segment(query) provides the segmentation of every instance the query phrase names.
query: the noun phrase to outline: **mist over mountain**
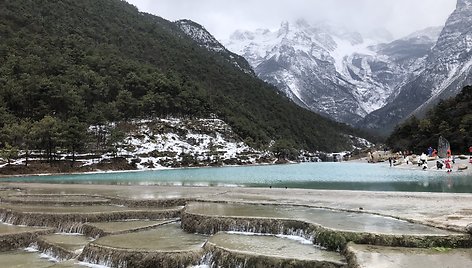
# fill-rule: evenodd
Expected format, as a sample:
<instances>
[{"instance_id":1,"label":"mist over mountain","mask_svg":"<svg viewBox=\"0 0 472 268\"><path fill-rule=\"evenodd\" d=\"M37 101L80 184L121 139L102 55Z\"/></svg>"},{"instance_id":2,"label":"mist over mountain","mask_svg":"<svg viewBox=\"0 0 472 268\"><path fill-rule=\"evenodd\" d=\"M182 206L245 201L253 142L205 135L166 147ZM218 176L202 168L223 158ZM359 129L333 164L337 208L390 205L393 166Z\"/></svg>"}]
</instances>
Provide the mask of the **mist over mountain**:
<instances>
[{"instance_id":1,"label":"mist over mountain","mask_svg":"<svg viewBox=\"0 0 472 268\"><path fill-rule=\"evenodd\" d=\"M385 106L395 91L396 87L407 80L411 74L416 72L426 55L436 42L438 30L429 29L390 43L384 43L391 39L391 35L385 30L379 30L366 37L359 33L325 23L311 25L303 19L292 23L284 22L277 31L263 29L252 32L236 31L225 44L229 49L245 57L253 67L257 75L264 80L276 86L281 91L303 107L328 116L342 122L354 124L360 121L370 113Z\"/></svg>"},{"instance_id":2,"label":"mist over mountain","mask_svg":"<svg viewBox=\"0 0 472 268\"><path fill-rule=\"evenodd\" d=\"M391 131L395 125L411 114L421 114L440 99L456 95L464 86L471 83L470 47L472 42L471 26L471 0L459 0L456 9L446 22L445 26L431 27L412 33L402 38L394 40L387 30L383 29L362 33L354 31L325 22L321 23L311 24L304 20L299 20L292 22L283 22L277 30L261 29L254 31L237 31L224 43L228 49L246 58L260 78L274 85L284 94L301 106L339 121L384 133Z\"/></svg>"}]
</instances>

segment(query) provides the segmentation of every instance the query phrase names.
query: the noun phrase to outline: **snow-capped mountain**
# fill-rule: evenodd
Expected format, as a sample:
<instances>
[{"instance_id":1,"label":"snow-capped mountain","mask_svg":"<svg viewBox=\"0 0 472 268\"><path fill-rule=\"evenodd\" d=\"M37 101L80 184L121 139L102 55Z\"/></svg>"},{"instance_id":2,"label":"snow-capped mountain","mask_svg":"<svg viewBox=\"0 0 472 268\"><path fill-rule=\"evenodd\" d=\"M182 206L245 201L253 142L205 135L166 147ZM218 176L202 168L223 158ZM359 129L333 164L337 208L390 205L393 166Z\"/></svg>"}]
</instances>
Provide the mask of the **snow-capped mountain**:
<instances>
[{"instance_id":1,"label":"snow-capped mountain","mask_svg":"<svg viewBox=\"0 0 472 268\"><path fill-rule=\"evenodd\" d=\"M225 58L226 60L246 73L254 75L254 72L248 62L244 58L239 55L233 53L228 50L212 35L202 26L199 24L190 20L179 20L174 23L188 36L192 39L198 44L202 47L208 50L219 54Z\"/></svg>"},{"instance_id":2,"label":"snow-capped mountain","mask_svg":"<svg viewBox=\"0 0 472 268\"><path fill-rule=\"evenodd\" d=\"M392 129L394 125L403 120L412 114L424 114L430 107L441 99L457 95L464 86L472 84L472 0L458 0L456 9L448 19L445 26L441 32L436 44L432 50L427 54L423 64L424 66L420 73L408 80L409 81L399 88L398 93L395 97L388 105L366 117L362 125L367 126L373 129L379 129L387 130Z\"/></svg>"},{"instance_id":3,"label":"snow-capped mountain","mask_svg":"<svg viewBox=\"0 0 472 268\"><path fill-rule=\"evenodd\" d=\"M399 122L412 114L424 113L440 99L456 95L464 85L472 84L472 61L471 57L472 37L472 0L458 0L457 7L446 23L445 27L431 27L411 34L395 41L387 30L381 29L362 34L326 23L310 24L302 19L292 23L283 22L278 30L261 29L254 31L237 31L222 45L201 26L191 21L181 21L175 22L183 31L201 46L224 56L228 61L242 69L255 74L263 80L272 84L299 105L332 118L338 121L387 133Z\"/></svg>"},{"instance_id":4,"label":"snow-capped mountain","mask_svg":"<svg viewBox=\"0 0 472 268\"><path fill-rule=\"evenodd\" d=\"M368 39L359 33L324 23L311 25L302 19L292 23L284 22L278 31L263 29L252 32L236 31L225 45L228 49L245 57L253 67L259 77L275 86L300 105L333 118L339 121L354 124L370 113L385 106L395 93L395 88L409 78L420 66L425 56L434 44L437 31L430 29L426 32L419 32L398 41L382 45L379 44L391 41L391 35L385 30L378 30L368 34ZM415 47L411 50L406 46L410 44Z\"/></svg>"}]
</instances>

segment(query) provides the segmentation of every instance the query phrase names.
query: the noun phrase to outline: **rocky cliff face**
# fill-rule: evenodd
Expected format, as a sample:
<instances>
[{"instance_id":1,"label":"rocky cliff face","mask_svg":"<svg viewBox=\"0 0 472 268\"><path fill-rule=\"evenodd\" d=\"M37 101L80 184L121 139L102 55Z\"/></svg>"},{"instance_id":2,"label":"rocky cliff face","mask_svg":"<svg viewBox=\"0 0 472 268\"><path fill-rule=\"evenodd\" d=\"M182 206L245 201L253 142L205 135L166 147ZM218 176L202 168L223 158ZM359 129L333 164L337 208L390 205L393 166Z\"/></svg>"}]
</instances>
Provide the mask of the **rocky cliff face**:
<instances>
[{"instance_id":1,"label":"rocky cliff face","mask_svg":"<svg viewBox=\"0 0 472 268\"><path fill-rule=\"evenodd\" d=\"M222 56L229 62L243 71L249 74L255 75L254 72L248 62L242 57L233 53L228 50L212 35L202 26L192 21L188 20L179 20L174 23L188 36L193 39L196 43L210 51L218 53Z\"/></svg>"},{"instance_id":2,"label":"rocky cliff face","mask_svg":"<svg viewBox=\"0 0 472 268\"><path fill-rule=\"evenodd\" d=\"M391 40L387 31L378 31L366 37L358 33L324 23L312 25L302 20L292 23L283 23L278 31L260 30L253 32L235 32L226 44L229 49L245 57L250 63L259 77L275 86L300 105L316 112L324 114L342 122L354 124L370 113L386 105L395 93L395 88L406 80L421 67L424 58L436 41L438 30L430 29L391 43L386 42Z\"/></svg>"},{"instance_id":3,"label":"rocky cliff face","mask_svg":"<svg viewBox=\"0 0 472 268\"><path fill-rule=\"evenodd\" d=\"M424 67L419 69L420 72L412 77L403 85L399 88L398 93L389 104L368 116L365 119L360 125L368 127L375 130L389 131L397 124L412 114L421 115L425 113L430 107L442 99L457 95L464 86L472 83L472 0L459 0L456 9L447 21L434 47L424 60Z\"/></svg>"}]
</instances>

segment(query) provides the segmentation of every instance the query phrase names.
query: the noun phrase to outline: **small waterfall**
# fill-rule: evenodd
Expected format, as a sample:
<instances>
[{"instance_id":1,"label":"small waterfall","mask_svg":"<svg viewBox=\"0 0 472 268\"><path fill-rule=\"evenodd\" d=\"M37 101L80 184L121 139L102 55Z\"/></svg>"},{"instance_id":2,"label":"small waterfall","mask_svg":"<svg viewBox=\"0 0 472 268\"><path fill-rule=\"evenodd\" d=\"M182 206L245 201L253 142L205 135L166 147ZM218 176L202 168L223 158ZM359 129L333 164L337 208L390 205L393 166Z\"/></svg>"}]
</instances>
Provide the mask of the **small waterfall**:
<instances>
[{"instance_id":1,"label":"small waterfall","mask_svg":"<svg viewBox=\"0 0 472 268\"><path fill-rule=\"evenodd\" d=\"M15 215L6 209L0 209L0 221L6 223L11 224L15 224L16 220L17 222L17 217L15 217Z\"/></svg>"},{"instance_id":2,"label":"small waterfall","mask_svg":"<svg viewBox=\"0 0 472 268\"><path fill-rule=\"evenodd\" d=\"M78 259L85 262L102 265L110 267L124 268L131 267L169 267L184 268L197 263L200 261L203 254L203 250L193 251L174 251L170 252L150 251L142 251L126 249L113 248L90 243L84 249Z\"/></svg>"},{"instance_id":3,"label":"small waterfall","mask_svg":"<svg viewBox=\"0 0 472 268\"><path fill-rule=\"evenodd\" d=\"M302 221L281 219L247 218L214 217L210 217L201 215L187 213L183 213L181 223L182 228L189 233L198 233L210 235L216 234L218 232L223 231L246 232L253 233L293 235L299 236L312 241L316 230L313 225Z\"/></svg>"},{"instance_id":4,"label":"small waterfall","mask_svg":"<svg viewBox=\"0 0 472 268\"><path fill-rule=\"evenodd\" d=\"M83 234L84 229L84 225L83 223L75 222L62 222L64 223L60 223L57 227L57 232L64 233L78 233Z\"/></svg>"},{"instance_id":5,"label":"small waterfall","mask_svg":"<svg viewBox=\"0 0 472 268\"><path fill-rule=\"evenodd\" d=\"M79 256L82 251L82 249L81 248L76 250L69 250L63 247L59 242L59 244L46 240L48 239L44 237L40 237L35 241L34 246L36 248L40 251L48 255L53 257L58 260L61 261L72 259L73 259ZM30 247L32 247L31 244Z\"/></svg>"},{"instance_id":6,"label":"small waterfall","mask_svg":"<svg viewBox=\"0 0 472 268\"><path fill-rule=\"evenodd\" d=\"M191 268L211 268L215 267L213 264L213 253L211 252L206 252L202 257L197 265L196 265Z\"/></svg>"},{"instance_id":7,"label":"small waterfall","mask_svg":"<svg viewBox=\"0 0 472 268\"><path fill-rule=\"evenodd\" d=\"M347 243L351 241L355 243L364 244L372 244L386 246L417 247L423 248L439 246L456 247L459 245L462 247L467 247L472 244L472 240L466 236L446 236L404 235L400 236L392 234L380 234L337 230L324 227L323 226L299 220L260 218L225 217L204 215L188 213L185 209L182 214L181 225L184 230L190 233L197 233L209 235L213 235L220 231L226 231L249 232L253 233L294 235L299 236L311 241L319 247L340 252L346 247Z\"/></svg>"},{"instance_id":8,"label":"small waterfall","mask_svg":"<svg viewBox=\"0 0 472 268\"><path fill-rule=\"evenodd\" d=\"M46 229L44 230L33 231L18 233L6 234L1 236L0 243L0 251L5 251L12 250L24 247L26 247L36 240L38 236L52 233L54 229Z\"/></svg>"},{"instance_id":9,"label":"small waterfall","mask_svg":"<svg viewBox=\"0 0 472 268\"><path fill-rule=\"evenodd\" d=\"M106 233L102 230L101 229L94 226L86 223L86 224L81 225L80 228L77 229L77 232L85 235L92 238L97 239L100 237L104 236Z\"/></svg>"},{"instance_id":10,"label":"small waterfall","mask_svg":"<svg viewBox=\"0 0 472 268\"><path fill-rule=\"evenodd\" d=\"M206 267L211 268L227 267L230 268L241 268L264 267L280 268L289 267L312 267L335 268L345 268L344 263L340 262L339 263L335 262L310 260L302 259L288 259L277 257L261 255L229 250L219 247L214 244L207 242L204 247L205 253L201 259L198 266L193 266L200 268Z\"/></svg>"},{"instance_id":11,"label":"small waterfall","mask_svg":"<svg viewBox=\"0 0 472 268\"><path fill-rule=\"evenodd\" d=\"M89 244L83 250L81 254L78 258L81 261L88 263L96 264L108 267L124 268L128 268L128 263L126 259L120 257L122 255L117 252L112 252L110 248L104 248Z\"/></svg>"}]
</instances>

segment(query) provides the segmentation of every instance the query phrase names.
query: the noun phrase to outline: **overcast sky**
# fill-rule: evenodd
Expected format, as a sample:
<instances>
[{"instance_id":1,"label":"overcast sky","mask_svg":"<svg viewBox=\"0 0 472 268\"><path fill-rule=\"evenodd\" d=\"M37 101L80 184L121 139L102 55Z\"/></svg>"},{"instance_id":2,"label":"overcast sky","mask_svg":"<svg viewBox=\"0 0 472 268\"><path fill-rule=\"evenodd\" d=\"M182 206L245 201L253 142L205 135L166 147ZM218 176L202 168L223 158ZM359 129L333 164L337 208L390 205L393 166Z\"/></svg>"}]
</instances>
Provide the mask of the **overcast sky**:
<instances>
[{"instance_id":1,"label":"overcast sky","mask_svg":"<svg viewBox=\"0 0 472 268\"><path fill-rule=\"evenodd\" d=\"M292 21L301 18L311 21L321 21L325 20L351 27L355 30L366 32L375 28L386 28L396 37L401 37L413 32L427 27L444 25L447 18L453 11L457 0L126 0L136 6L142 11L157 15L169 20L190 19L195 21L204 26L219 40L225 40L236 30L254 30L258 28L276 29L282 21Z\"/></svg>"}]
</instances>

